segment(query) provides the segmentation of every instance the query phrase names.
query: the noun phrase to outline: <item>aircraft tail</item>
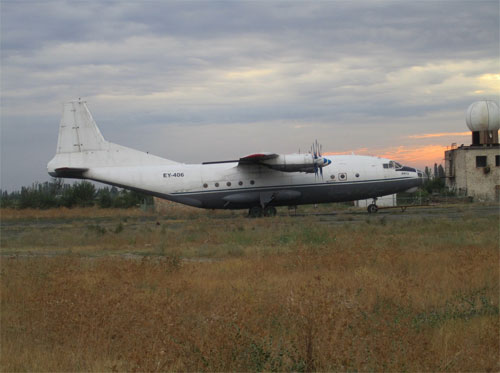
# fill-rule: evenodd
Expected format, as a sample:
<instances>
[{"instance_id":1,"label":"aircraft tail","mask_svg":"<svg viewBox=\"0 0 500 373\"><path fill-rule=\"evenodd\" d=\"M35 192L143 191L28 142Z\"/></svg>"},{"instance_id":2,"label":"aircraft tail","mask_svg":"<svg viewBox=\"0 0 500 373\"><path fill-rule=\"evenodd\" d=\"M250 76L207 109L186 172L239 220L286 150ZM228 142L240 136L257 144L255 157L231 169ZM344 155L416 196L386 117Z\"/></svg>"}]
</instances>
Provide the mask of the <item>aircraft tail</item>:
<instances>
[{"instance_id":1,"label":"aircraft tail","mask_svg":"<svg viewBox=\"0 0 500 373\"><path fill-rule=\"evenodd\" d=\"M85 102L80 100L63 103L63 113L59 129L59 135L55 157L48 163L48 171L51 176L75 178L86 178L88 169L99 167L153 166L158 165L169 165L178 163L151 154L126 147L106 141L102 135Z\"/></svg>"},{"instance_id":2,"label":"aircraft tail","mask_svg":"<svg viewBox=\"0 0 500 373\"><path fill-rule=\"evenodd\" d=\"M69 153L89 151L102 150L106 149L108 144L103 137L84 101L72 101L63 104L63 113L59 129L59 134L57 148L57 153Z\"/></svg>"}]
</instances>

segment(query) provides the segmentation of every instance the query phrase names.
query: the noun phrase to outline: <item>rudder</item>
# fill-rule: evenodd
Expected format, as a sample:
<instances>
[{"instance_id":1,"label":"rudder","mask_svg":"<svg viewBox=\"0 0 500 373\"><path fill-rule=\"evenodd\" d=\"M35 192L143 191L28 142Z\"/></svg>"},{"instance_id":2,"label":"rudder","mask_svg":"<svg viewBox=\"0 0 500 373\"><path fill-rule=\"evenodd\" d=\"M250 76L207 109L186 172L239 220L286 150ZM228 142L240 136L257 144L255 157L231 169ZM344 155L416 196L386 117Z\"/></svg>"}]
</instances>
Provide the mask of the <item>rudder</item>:
<instances>
[{"instance_id":1,"label":"rudder","mask_svg":"<svg viewBox=\"0 0 500 373\"><path fill-rule=\"evenodd\" d=\"M105 149L107 144L95 122L85 102L79 100L67 102L63 104L63 115L60 123L57 149L56 153L71 153Z\"/></svg>"}]
</instances>

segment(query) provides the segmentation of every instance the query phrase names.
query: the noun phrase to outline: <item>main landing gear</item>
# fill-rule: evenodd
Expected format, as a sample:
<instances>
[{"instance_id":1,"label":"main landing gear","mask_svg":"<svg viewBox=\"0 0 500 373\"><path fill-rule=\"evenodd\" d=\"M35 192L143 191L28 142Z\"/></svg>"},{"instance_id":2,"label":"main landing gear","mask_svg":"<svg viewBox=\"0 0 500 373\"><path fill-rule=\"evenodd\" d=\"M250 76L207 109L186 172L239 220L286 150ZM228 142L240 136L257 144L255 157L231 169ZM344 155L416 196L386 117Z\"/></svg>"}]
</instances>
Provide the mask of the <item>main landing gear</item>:
<instances>
[{"instance_id":1,"label":"main landing gear","mask_svg":"<svg viewBox=\"0 0 500 373\"><path fill-rule=\"evenodd\" d=\"M268 207L263 208L259 206L255 206L251 208L250 207L248 216L253 218L265 216L266 217L271 217L276 216L277 211L275 207L271 206L266 206Z\"/></svg>"},{"instance_id":2,"label":"main landing gear","mask_svg":"<svg viewBox=\"0 0 500 373\"><path fill-rule=\"evenodd\" d=\"M369 205L368 205L367 209L368 213L373 214L371 213L376 213L378 210L378 205L377 207L376 202L377 198L374 198L372 203Z\"/></svg>"}]
</instances>

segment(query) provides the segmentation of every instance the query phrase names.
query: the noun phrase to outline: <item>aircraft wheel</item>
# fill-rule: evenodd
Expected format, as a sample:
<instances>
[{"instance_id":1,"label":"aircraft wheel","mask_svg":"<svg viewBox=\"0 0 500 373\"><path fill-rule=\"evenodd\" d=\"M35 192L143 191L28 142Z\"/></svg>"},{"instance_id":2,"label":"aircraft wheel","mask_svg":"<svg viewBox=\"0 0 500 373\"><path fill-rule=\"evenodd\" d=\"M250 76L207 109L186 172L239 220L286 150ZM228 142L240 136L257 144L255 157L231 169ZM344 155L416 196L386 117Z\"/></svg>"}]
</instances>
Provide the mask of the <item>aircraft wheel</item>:
<instances>
[{"instance_id":1,"label":"aircraft wheel","mask_svg":"<svg viewBox=\"0 0 500 373\"><path fill-rule=\"evenodd\" d=\"M378 210L378 206L375 204L370 204L367 208L368 213L376 213Z\"/></svg>"},{"instance_id":2,"label":"aircraft wheel","mask_svg":"<svg viewBox=\"0 0 500 373\"><path fill-rule=\"evenodd\" d=\"M276 216L277 212L276 208L272 206L267 206L263 211L264 216L268 217L272 217Z\"/></svg>"},{"instance_id":3,"label":"aircraft wheel","mask_svg":"<svg viewBox=\"0 0 500 373\"><path fill-rule=\"evenodd\" d=\"M255 206L249 209L249 217L254 218L261 217L263 212L261 207L257 206Z\"/></svg>"}]
</instances>

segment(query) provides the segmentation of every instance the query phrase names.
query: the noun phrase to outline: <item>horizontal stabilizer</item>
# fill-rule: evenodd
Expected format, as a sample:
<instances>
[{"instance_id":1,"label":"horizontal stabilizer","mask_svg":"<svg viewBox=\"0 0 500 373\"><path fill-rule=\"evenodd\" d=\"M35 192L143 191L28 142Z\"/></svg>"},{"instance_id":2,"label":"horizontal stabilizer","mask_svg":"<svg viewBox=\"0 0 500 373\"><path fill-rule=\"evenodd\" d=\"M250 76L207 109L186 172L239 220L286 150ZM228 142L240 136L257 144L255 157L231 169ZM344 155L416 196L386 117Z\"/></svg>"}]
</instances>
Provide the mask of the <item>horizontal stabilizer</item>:
<instances>
[{"instance_id":1,"label":"horizontal stabilizer","mask_svg":"<svg viewBox=\"0 0 500 373\"><path fill-rule=\"evenodd\" d=\"M54 177L75 178L83 178L83 173L89 170L87 169L89 168L79 168L61 167L63 168L58 168L54 170L55 171L49 174Z\"/></svg>"}]
</instances>

